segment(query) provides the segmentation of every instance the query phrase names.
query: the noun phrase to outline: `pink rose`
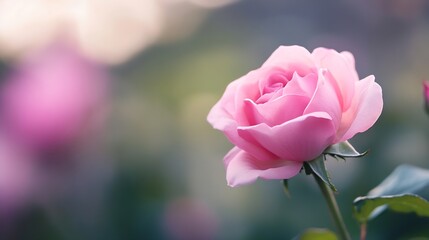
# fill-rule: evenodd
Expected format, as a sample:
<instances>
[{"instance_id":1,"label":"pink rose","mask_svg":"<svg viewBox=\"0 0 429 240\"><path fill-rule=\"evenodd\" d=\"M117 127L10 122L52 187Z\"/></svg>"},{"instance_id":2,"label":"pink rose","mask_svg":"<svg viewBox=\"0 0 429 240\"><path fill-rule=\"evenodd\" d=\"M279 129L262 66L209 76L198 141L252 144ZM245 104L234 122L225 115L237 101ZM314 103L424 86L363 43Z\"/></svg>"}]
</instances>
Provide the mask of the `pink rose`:
<instances>
[{"instance_id":1,"label":"pink rose","mask_svg":"<svg viewBox=\"0 0 429 240\"><path fill-rule=\"evenodd\" d=\"M314 160L329 146L352 138L355 134L368 130L376 121L381 113L383 104L381 87L375 81L372 75L360 80L356 71L354 57L349 51L339 53L334 50L318 48L311 53L301 46L280 46L261 67L230 83L222 97L211 110L208 116L208 121L216 129L223 131L229 140L236 146L224 158L228 185L235 186L254 182L257 178L272 179L288 179L298 174L304 162Z\"/></svg>"}]
</instances>

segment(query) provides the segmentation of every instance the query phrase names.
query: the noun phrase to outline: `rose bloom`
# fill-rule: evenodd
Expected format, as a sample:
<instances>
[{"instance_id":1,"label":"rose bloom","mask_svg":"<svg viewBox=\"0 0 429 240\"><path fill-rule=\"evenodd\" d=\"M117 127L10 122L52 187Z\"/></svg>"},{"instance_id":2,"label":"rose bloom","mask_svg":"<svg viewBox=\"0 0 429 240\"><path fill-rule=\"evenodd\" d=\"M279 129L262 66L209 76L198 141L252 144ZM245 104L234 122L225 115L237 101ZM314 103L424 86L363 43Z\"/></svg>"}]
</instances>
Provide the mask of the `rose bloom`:
<instances>
[{"instance_id":1,"label":"rose bloom","mask_svg":"<svg viewBox=\"0 0 429 240\"><path fill-rule=\"evenodd\" d=\"M339 53L332 49L318 48L311 53L301 46L280 46L261 67L230 83L222 97L211 110L208 116L208 121L214 128L222 131L235 146L224 158L228 185L235 186L254 182L257 178L272 179L288 179L298 174L305 161L310 161L316 158L329 146L352 138L355 134L368 130L376 121L381 113L383 104L381 87L375 81L372 75L360 80L355 69L355 61L353 55L347 51Z\"/></svg>"}]
</instances>

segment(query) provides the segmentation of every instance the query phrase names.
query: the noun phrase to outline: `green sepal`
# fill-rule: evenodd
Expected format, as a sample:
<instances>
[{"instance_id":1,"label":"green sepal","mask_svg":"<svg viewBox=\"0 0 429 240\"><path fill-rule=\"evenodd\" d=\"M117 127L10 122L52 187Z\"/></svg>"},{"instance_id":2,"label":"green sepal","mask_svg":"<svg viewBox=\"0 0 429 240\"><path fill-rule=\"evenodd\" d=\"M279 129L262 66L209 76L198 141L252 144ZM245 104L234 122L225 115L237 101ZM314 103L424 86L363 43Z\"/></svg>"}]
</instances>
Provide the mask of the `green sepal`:
<instances>
[{"instance_id":1,"label":"green sepal","mask_svg":"<svg viewBox=\"0 0 429 240\"><path fill-rule=\"evenodd\" d=\"M365 223L370 220L376 217L378 214L374 215L374 210L380 207L386 207L396 212L403 213L414 213L420 216L425 217L429 217L429 202L417 195L413 194L400 194L402 195L381 196L373 197L369 196L361 197L356 198L353 203L354 207L354 215L357 220L361 223Z\"/></svg>"},{"instance_id":2,"label":"green sepal","mask_svg":"<svg viewBox=\"0 0 429 240\"><path fill-rule=\"evenodd\" d=\"M317 228L310 228L305 231L298 236L293 239L296 240L336 240L338 239L334 232L331 231L327 229Z\"/></svg>"},{"instance_id":3,"label":"green sepal","mask_svg":"<svg viewBox=\"0 0 429 240\"><path fill-rule=\"evenodd\" d=\"M347 141L345 141L330 146L322 153L331 155L337 159L338 159L338 157L344 160L346 160L343 158L354 158L361 157L367 154L367 151L360 153Z\"/></svg>"},{"instance_id":4,"label":"green sepal","mask_svg":"<svg viewBox=\"0 0 429 240\"><path fill-rule=\"evenodd\" d=\"M324 154L322 154L314 160L306 162L304 162L304 167L306 174L314 174L318 177L329 186L332 190L336 192L337 190L331 181L325 165L325 158Z\"/></svg>"}]
</instances>

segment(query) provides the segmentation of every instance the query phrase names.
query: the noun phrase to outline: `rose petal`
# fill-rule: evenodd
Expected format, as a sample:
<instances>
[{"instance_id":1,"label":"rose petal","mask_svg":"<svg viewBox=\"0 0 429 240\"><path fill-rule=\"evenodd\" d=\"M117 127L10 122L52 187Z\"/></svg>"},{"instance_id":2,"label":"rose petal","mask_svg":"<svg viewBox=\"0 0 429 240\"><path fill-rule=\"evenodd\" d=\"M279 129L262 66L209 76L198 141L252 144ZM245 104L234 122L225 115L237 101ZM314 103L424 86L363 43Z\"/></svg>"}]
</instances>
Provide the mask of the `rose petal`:
<instances>
[{"instance_id":1,"label":"rose petal","mask_svg":"<svg viewBox=\"0 0 429 240\"><path fill-rule=\"evenodd\" d=\"M283 90L283 94L286 95L297 95L306 96L310 98L312 97L317 85L317 74L311 73L303 77L300 76L296 73L295 72L292 78L284 88Z\"/></svg>"},{"instance_id":2,"label":"rose petal","mask_svg":"<svg viewBox=\"0 0 429 240\"><path fill-rule=\"evenodd\" d=\"M281 46L275 50L269 58L265 62L262 66L265 67L270 66L277 67L281 67L287 71L291 71L290 74L297 72L299 75L304 76L311 72L315 72L316 66L313 57L308 50L300 46L293 45L295 46Z\"/></svg>"},{"instance_id":3,"label":"rose petal","mask_svg":"<svg viewBox=\"0 0 429 240\"><path fill-rule=\"evenodd\" d=\"M254 157L248 153L235 146L224 158L224 162L226 170L226 177L229 186L233 187L250 183L255 181L259 178L268 179L288 179L298 174L302 166L301 162L288 161L279 159L267 161L262 161Z\"/></svg>"},{"instance_id":4,"label":"rose petal","mask_svg":"<svg viewBox=\"0 0 429 240\"><path fill-rule=\"evenodd\" d=\"M346 59L349 64L351 68L355 69L355 59L352 53L347 51L342 51L340 54Z\"/></svg>"},{"instance_id":5,"label":"rose petal","mask_svg":"<svg viewBox=\"0 0 429 240\"><path fill-rule=\"evenodd\" d=\"M247 115L249 119L250 125L256 125L260 123L265 123L271 126L279 125L294 118L296 118L302 115L310 100L307 96L291 95L284 95L274 100L267 102L263 104L257 104L251 100L247 100L244 107Z\"/></svg>"},{"instance_id":6,"label":"rose petal","mask_svg":"<svg viewBox=\"0 0 429 240\"><path fill-rule=\"evenodd\" d=\"M260 80L259 81L259 85L260 95L265 95L263 94L271 93L277 90L282 88L290 81L293 76L293 74L289 72L287 72L283 69L278 67L262 67L258 70L266 73L265 76L261 76Z\"/></svg>"},{"instance_id":7,"label":"rose petal","mask_svg":"<svg viewBox=\"0 0 429 240\"><path fill-rule=\"evenodd\" d=\"M216 129L223 131L227 138L235 145L247 151L259 159L271 159L275 156L260 145L257 141L250 139L245 140L238 135L237 128L240 125L249 125L248 119L243 106L245 102L244 100L246 96L242 91L240 94L238 89L243 90L247 87L252 87L245 85L243 77L230 83L226 89L224 94L218 102L213 107L210 111L207 118L208 122ZM253 77L247 84L251 83L255 79L253 74L249 74L244 77L249 75ZM238 99L240 98L244 98L240 101Z\"/></svg>"},{"instance_id":8,"label":"rose petal","mask_svg":"<svg viewBox=\"0 0 429 240\"><path fill-rule=\"evenodd\" d=\"M224 94L217 103L213 106L208 115L207 119L210 124L216 129L223 130L225 123L224 118L233 119L241 125L248 125L247 119L243 111L244 99L257 99L259 96L259 91L257 85L261 75L265 75L265 71L261 72L256 70L250 72L246 75L230 83L225 90Z\"/></svg>"},{"instance_id":9,"label":"rose petal","mask_svg":"<svg viewBox=\"0 0 429 240\"><path fill-rule=\"evenodd\" d=\"M224 129L229 125L233 118L233 114L235 110L234 100L237 87L239 83L237 79L228 85L223 95L219 101L214 105L207 116L207 120L214 128L222 131Z\"/></svg>"},{"instance_id":10,"label":"rose petal","mask_svg":"<svg viewBox=\"0 0 429 240\"><path fill-rule=\"evenodd\" d=\"M382 93L381 87L374 81L375 77L372 75L355 83L355 94L350 107L343 115L340 128L337 135L337 140L334 142L341 142L350 139L356 134L367 130L374 124L381 114L383 106Z\"/></svg>"},{"instance_id":11,"label":"rose petal","mask_svg":"<svg viewBox=\"0 0 429 240\"><path fill-rule=\"evenodd\" d=\"M273 69L259 69L250 72L246 75L237 80L238 83L237 88L235 91L234 102L234 110L235 108L234 117L236 121L237 121L239 125L250 125L246 114L243 109L244 109L245 100L250 99L256 101L261 95L259 88L259 82L263 79L268 77L270 72Z\"/></svg>"},{"instance_id":12,"label":"rose petal","mask_svg":"<svg viewBox=\"0 0 429 240\"><path fill-rule=\"evenodd\" d=\"M320 65L319 68L326 68L332 75L336 81L342 94L341 93L343 101L340 103L343 110L349 108L354 94L354 83L360 80L359 79L356 70L350 66L349 61L350 59L345 57L339 53L334 50L330 49L321 48L317 48L313 51L313 55Z\"/></svg>"},{"instance_id":13,"label":"rose petal","mask_svg":"<svg viewBox=\"0 0 429 240\"><path fill-rule=\"evenodd\" d=\"M255 140L251 138L244 139L239 135L237 130L238 126L235 121L227 118L223 118L219 120L217 127L218 126L222 126L222 129L218 129L223 132L230 142L238 147L247 151L251 154L259 159L264 160L276 158L276 156L262 147L260 143Z\"/></svg>"},{"instance_id":14,"label":"rose petal","mask_svg":"<svg viewBox=\"0 0 429 240\"><path fill-rule=\"evenodd\" d=\"M333 143L336 131L333 125L331 117L325 112L315 112L297 118L277 126L271 127L264 123L255 126L243 127L238 127L238 134L244 139L252 139L257 142L266 149L279 157L279 158L296 161L308 161L313 159L320 155L324 149Z\"/></svg>"},{"instance_id":15,"label":"rose petal","mask_svg":"<svg viewBox=\"0 0 429 240\"><path fill-rule=\"evenodd\" d=\"M319 74L317 86L313 96L310 102L304 112L304 115L309 114L313 112L327 112L332 119L335 129L339 129L341 118L342 112L340 104L341 100L341 94L339 89L335 81L326 70L319 70ZM325 74L327 75L325 78Z\"/></svg>"},{"instance_id":16,"label":"rose petal","mask_svg":"<svg viewBox=\"0 0 429 240\"><path fill-rule=\"evenodd\" d=\"M238 135L237 129L238 125L236 121L228 115L228 113L222 107L221 102L222 98L211 110L208 116L207 120L214 128L219 130L223 132L230 142L239 147L246 150L253 155L259 159L265 160L266 159L271 159L275 156L260 145L259 143L252 139L244 139Z\"/></svg>"}]
</instances>

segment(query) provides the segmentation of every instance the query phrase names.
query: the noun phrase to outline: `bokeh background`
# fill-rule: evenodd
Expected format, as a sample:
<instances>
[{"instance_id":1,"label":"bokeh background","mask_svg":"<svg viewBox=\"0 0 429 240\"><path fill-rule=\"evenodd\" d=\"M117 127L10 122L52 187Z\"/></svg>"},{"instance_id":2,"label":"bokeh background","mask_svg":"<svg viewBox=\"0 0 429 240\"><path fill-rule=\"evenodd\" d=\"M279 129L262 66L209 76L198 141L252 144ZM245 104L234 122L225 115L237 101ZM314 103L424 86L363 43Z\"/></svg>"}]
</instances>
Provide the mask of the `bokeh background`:
<instances>
[{"instance_id":1,"label":"bokeh background","mask_svg":"<svg viewBox=\"0 0 429 240\"><path fill-rule=\"evenodd\" d=\"M361 78L373 73L383 89L384 109L379 121L367 132L354 137L351 141L359 151L370 150L366 157L343 162L329 161L328 168L339 191L337 198L353 237L358 238L359 227L352 217L352 200L378 185L396 166L404 163L429 168L429 117L424 110L422 80L429 78L429 2L422 0L347 0L341 1L277 0L94 0L84 1L72 0L50 1L0 0L0 239L290 239L310 227L334 228L324 201L312 178L301 174L289 181L291 197L284 195L281 181L263 181L237 188L227 187L222 158L232 146L221 133L212 129L206 121L207 114L213 104L219 99L228 83L260 65L280 45L299 44L310 50L320 46L350 51L355 55L357 68ZM429 220L410 214L402 215L386 212L368 224L368 239L407 239L415 237L429 237ZM428 197L428 190L421 195Z\"/></svg>"}]
</instances>

